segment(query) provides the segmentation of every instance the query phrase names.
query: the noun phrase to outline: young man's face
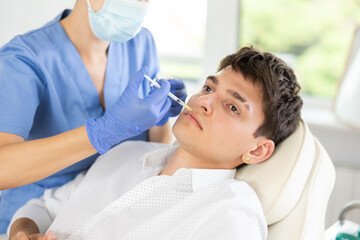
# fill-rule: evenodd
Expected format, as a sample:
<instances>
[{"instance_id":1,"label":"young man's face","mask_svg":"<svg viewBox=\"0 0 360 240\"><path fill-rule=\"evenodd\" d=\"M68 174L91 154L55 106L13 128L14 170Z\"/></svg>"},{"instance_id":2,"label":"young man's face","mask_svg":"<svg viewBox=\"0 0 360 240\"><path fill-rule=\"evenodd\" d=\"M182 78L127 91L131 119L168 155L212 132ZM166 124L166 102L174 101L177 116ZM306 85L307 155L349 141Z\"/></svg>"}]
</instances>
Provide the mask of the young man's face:
<instances>
[{"instance_id":1,"label":"young man's face","mask_svg":"<svg viewBox=\"0 0 360 240\"><path fill-rule=\"evenodd\" d=\"M264 120L264 114L262 108L262 91L260 87L245 79L241 72L235 72L230 66L215 74L208 77L200 93L192 96L188 103L193 111L185 110L179 116L173 128L173 132L179 142L183 148L190 152L198 158L206 159L207 163L214 168L233 168L242 163L242 156L256 150L264 137L254 138L254 133Z\"/></svg>"}]
</instances>

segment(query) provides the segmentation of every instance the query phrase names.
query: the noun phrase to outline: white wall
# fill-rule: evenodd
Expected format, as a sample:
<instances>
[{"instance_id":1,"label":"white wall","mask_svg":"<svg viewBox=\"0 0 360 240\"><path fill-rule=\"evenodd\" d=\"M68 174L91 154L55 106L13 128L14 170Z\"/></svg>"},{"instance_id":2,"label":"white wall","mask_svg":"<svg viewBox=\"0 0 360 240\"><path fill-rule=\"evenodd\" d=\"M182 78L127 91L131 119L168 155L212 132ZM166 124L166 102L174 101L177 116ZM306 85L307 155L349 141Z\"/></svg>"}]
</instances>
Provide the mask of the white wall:
<instances>
[{"instance_id":1,"label":"white wall","mask_svg":"<svg viewBox=\"0 0 360 240\"><path fill-rule=\"evenodd\" d=\"M209 0L207 10L207 19L205 41L203 65L203 74L202 79L204 79L208 76L214 73L217 68L220 61L224 56L237 51L239 42L239 24L240 2L239 0L226 0L226 4L222 1L215 1Z\"/></svg>"},{"instance_id":2,"label":"white wall","mask_svg":"<svg viewBox=\"0 0 360 240\"><path fill-rule=\"evenodd\" d=\"M65 8L72 8L76 0L0 0L0 47L6 43L12 38L16 35L21 34L33 29L40 27L46 23L51 20L57 15Z\"/></svg>"}]
</instances>

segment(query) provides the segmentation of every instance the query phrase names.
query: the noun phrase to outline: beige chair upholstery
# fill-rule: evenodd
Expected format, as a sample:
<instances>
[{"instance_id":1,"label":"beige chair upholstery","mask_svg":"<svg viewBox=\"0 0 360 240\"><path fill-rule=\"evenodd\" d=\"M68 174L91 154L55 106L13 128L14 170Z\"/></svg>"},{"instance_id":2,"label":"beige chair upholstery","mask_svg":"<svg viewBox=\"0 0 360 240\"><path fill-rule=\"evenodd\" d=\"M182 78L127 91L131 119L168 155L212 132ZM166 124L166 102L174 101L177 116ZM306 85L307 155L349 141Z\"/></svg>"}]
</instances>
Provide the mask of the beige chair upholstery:
<instances>
[{"instance_id":1,"label":"beige chair upholstery","mask_svg":"<svg viewBox=\"0 0 360 240\"><path fill-rule=\"evenodd\" d=\"M305 122L302 120L296 131L278 146L271 158L260 164L244 166L237 170L236 178L240 180L245 180L256 192L262 204L264 213L269 227L268 236L268 240L315 240L324 239L326 206L335 182L335 169L329 157L324 149L315 137L310 132Z\"/></svg>"}]
</instances>

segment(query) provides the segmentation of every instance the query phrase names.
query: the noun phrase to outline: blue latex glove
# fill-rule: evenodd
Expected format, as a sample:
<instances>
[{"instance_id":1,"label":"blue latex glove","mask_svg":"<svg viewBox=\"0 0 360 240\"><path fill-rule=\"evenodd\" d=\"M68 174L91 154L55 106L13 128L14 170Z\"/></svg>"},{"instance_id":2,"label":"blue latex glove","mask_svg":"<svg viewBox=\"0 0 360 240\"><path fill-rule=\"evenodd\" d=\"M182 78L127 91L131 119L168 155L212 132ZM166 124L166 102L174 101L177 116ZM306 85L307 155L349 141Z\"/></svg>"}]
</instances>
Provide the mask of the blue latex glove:
<instances>
[{"instance_id":1,"label":"blue latex glove","mask_svg":"<svg viewBox=\"0 0 360 240\"><path fill-rule=\"evenodd\" d=\"M184 102L185 102L187 95L185 86L184 82L180 79L171 79L167 81L170 83L171 87L171 93L172 93L179 98ZM167 123L169 117L174 117L178 115L181 111L183 107L172 99L170 98L169 98L171 102L171 106L169 110L166 114L164 118L159 121L157 125L161 126Z\"/></svg>"},{"instance_id":2,"label":"blue latex glove","mask_svg":"<svg viewBox=\"0 0 360 240\"><path fill-rule=\"evenodd\" d=\"M171 103L167 96L170 90L170 83L164 80L159 81L161 88L156 89L143 99L138 98L138 89L141 83L144 79L144 74L148 73L146 67L138 71L128 84L122 95L111 110L106 112L103 116L97 119L89 119L86 123L86 128L88 136L93 146L97 149L100 154L106 153L111 147L128 138L135 136L152 127L160 121L170 109Z\"/></svg>"}]
</instances>

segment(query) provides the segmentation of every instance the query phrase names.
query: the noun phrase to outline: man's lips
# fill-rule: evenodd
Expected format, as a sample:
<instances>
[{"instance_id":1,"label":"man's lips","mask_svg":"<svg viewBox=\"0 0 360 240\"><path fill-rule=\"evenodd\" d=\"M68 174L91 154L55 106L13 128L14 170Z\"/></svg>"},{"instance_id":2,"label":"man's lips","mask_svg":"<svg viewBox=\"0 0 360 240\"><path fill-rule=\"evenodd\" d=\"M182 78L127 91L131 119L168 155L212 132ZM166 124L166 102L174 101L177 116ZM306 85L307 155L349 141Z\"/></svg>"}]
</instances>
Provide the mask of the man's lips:
<instances>
[{"instance_id":1,"label":"man's lips","mask_svg":"<svg viewBox=\"0 0 360 240\"><path fill-rule=\"evenodd\" d=\"M197 116L196 113L194 113L190 111L186 113L185 112L185 117L191 121L199 128L202 130L202 126L200 124Z\"/></svg>"}]
</instances>

